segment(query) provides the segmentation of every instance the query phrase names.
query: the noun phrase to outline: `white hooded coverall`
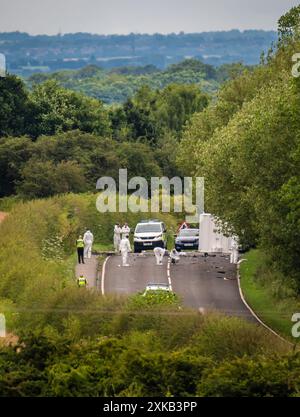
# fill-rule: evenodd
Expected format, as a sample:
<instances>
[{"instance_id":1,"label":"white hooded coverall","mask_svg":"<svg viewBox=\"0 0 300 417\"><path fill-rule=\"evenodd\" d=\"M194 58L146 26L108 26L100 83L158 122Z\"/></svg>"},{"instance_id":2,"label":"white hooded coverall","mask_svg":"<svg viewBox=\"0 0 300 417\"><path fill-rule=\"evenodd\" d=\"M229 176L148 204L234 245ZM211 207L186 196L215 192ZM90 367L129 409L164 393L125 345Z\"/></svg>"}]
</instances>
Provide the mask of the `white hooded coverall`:
<instances>
[{"instance_id":1,"label":"white hooded coverall","mask_svg":"<svg viewBox=\"0 0 300 417\"><path fill-rule=\"evenodd\" d=\"M121 253L122 257L122 265L125 266L129 266L128 263L128 253L131 252L131 248L130 244L129 239L125 237L126 238L122 238L121 243L120 241L119 249Z\"/></svg>"},{"instance_id":2,"label":"white hooded coverall","mask_svg":"<svg viewBox=\"0 0 300 417\"><path fill-rule=\"evenodd\" d=\"M90 259L91 257L92 250L92 246L94 238L94 237L90 230L86 231L83 237L84 243L84 257Z\"/></svg>"},{"instance_id":3,"label":"white hooded coverall","mask_svg":"<svg viewBox=\"0 0 300 417\"><path fill-rule=\"evenodd\" d=\"M163 248L157 247L153 249L154 253L154 254L156 258L156 264L158 265L162 265L162 261L165 253L165 249Z\"/></svg>"},{"instance_id":4,"label":"white hooded coverall","mask_svg":"<svg viewBox=\"0 0 300 417\"><path fill-rule=\"evenodd\" d=\"M121 240L121 234L122 230L120 226L116 225L115 224L114 231L114 247L116 252L119 252L120 249L119 248Z\"/></svg>"},{"instance_id":5,"label":"white hooded coverall","mask_svg":"<svg viewBox=\"0 0 300 417\"><path fill-rule=\"evenodd\" d=\"M172 263L174 263L179 262L180 258L180 256L177 250L176 249L172 249L170 253L170 257L172 261Z\"/></svg>"},{"instance_id":6,"label":"white hooded coverall","mask_svg":"<svg viewBox=\"0 0 300 417\"><path fill-rule=\"evenodd\" d=\"M236 238L232 238L231 249L230 259L230 263L235 264L239 263L238 262L239 252L238 248L239 246L238 242Z\"/></svg>"},{"instance_id":7,"label":"white hooded coverall","mask_svg":"<svg viewBox=\"0 0 300 417\"><path fill-rule=\"evenodd\" d=\"M122 239L126 237L126 236L130 234L130 229L128 225L126 227L125 224L122 228Z\"/></svg>"}]
</instances>

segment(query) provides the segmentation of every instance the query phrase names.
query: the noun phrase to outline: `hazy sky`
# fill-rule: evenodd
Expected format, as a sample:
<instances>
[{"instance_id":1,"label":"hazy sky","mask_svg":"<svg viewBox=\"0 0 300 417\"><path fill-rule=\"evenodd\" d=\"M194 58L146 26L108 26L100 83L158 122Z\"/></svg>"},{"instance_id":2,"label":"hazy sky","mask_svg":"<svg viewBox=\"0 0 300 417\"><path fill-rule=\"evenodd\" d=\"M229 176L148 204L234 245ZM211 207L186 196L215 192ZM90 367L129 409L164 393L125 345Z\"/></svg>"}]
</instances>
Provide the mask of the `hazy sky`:
<instances>
[{"instance_id":1,"label":"hazy sky","mask_svg":"<svg viewBox=\"0 0 300 417\"><path fill-rule=\"evenodd\" d=\"M188 32L197 32L215 30L246 29L276 29L278 18L292 7L299 4L300 0L0 0L0 32L17 30L36 34L45 33L50 34L74 32L87 32L104 34L137 32L142 33L166 33L183 31Z\"/></svg>"}]
</instances>

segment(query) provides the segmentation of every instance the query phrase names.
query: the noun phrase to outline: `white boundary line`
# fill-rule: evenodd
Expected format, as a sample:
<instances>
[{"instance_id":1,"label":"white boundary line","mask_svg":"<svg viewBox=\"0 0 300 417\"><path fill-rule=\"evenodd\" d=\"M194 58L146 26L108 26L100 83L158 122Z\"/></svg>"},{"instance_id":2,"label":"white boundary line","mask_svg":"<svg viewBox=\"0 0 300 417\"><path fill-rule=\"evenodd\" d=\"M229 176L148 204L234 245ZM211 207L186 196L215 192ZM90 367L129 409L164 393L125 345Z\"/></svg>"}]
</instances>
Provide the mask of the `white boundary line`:
<instances>
[{"instance_id":1,"label":"white boundary line","mask_svg":"<svg viewBox=\"0 0 300 417\"><path fill-rule=\"evenodd\" d=\"M172 283L170 273L170 269L171 261L169 257L167 267L167 274L169 287L172 292Z\"/></svg>"},{"instance_id":2,"label":"white boundary line","mask_svg":"<svg viewBox=\"0 0 300 417\"><path fill-rule=\"evenodd\" d=\"M105 282L105 272L107 261L109 260L111 256L108 256L105 260L102 267L101 284L101 292L104 297L105 294L104 284Z\"/></svg>"},{"instance_id":3,"label":"white boundary line","mask_svg":"<svg viewBox=\"0 0 300 417\"><path fill-rule=\"evenodd\" d=\"M253 310L246 301L242 291L240 280L240 266L241 262L237 264L237 277L238 285L240 296L244 304L256 320L264 327L274 335L276 336L283 341L291 346L294 346L291 342L287 340L277 333L271 328L262 321ZM245 259L241 261L246 261L246 259Z\"/></svg>"}]
</instances>

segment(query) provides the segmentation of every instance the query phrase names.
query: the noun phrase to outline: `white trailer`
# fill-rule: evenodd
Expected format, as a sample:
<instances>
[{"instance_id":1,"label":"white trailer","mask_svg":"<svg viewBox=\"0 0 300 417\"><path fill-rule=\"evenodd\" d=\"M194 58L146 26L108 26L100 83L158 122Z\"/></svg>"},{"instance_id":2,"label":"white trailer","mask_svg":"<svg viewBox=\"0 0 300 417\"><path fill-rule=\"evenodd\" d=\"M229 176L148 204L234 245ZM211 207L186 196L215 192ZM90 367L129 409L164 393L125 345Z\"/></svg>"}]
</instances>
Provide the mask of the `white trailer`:
<instances>
[{"instance_id":1,"label":"white trailer","mask_svg":"<svg viewBox=\"0 0 300 417\"><path fill-rule=\"evenodd\" d=\"M219 231L219 227L216 220L213 215L206 213L200 214L199 231L199 251L202 253L219 253L230 254L233 242L236 238L232 237L228 237Z\"/></svg>"}]
</instances>

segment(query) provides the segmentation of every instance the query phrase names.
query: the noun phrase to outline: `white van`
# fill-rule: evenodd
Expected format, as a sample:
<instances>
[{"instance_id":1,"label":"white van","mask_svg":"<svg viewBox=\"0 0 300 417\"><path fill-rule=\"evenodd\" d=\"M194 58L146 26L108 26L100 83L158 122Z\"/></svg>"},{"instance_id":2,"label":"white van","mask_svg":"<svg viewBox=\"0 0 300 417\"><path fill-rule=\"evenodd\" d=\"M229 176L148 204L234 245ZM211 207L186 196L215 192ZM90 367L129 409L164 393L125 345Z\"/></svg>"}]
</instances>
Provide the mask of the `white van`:
<instances>
[{"instance_id":1,"label":"white van","mask_svg":"<svg viewBox=\"0 0 300 417\"><path fill-rule=\"evenodd\" d=\"M166 227L164 223L160 221L156 220L146 220L148 221L143 221L137 224L135 229L134 236L134 252L139 253L143 250L153 249L157 247L166 248Z\"/></svg>"}]
</instances>

